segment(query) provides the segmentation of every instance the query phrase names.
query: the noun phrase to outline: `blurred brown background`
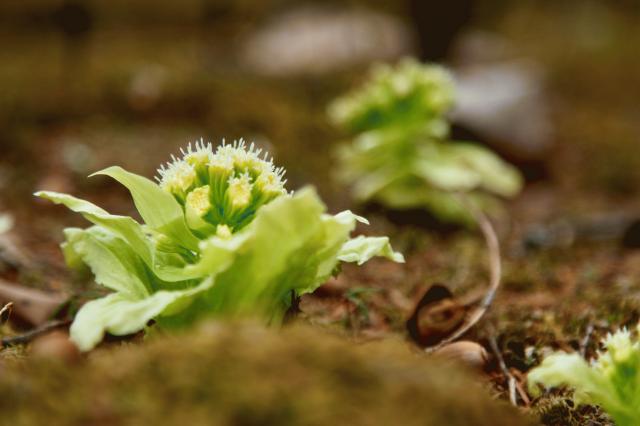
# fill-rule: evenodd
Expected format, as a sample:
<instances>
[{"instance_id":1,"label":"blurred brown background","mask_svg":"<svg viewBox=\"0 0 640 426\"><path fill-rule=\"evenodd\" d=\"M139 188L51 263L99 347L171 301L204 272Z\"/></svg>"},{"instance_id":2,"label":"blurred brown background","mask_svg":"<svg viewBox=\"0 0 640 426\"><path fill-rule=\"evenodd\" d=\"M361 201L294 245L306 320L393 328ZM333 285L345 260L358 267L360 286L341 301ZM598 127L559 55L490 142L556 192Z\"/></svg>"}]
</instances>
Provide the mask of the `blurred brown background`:
<instances>
[{"instance_id":1,"label":"blurred brown background","mask_svg":"<svg viewBox=\"0 0 640 426\"><path fill-rule=\"evenodd\" d=\"M479 140L521 166L531 181L532 205L581 211L633 206L640 186L640 105L640 3L636 1L542 1L458 0L444 3L415 0L397 1L190 0L180 1L21 0L0 2L0 211L11 211L18 225L28 226L41 238L59 239L59 227L42 221L31 194L36 189L54 189L99 199L107 209L123 212L126 193L103 178L86 179L87 174L115 163L150 177L157 166L181 146L200 137L216 142L243 137L267 147L286 168L293 188L306 183L316 184L327 201L336 207L349 204L342 189L329 182L332 161L329 148L342 137L326 122L325 107L331 99L359 81L370 63L413 55L451 65L460 83L460 105L455 114L457 136Z\"/></svg>"}]
</instances>

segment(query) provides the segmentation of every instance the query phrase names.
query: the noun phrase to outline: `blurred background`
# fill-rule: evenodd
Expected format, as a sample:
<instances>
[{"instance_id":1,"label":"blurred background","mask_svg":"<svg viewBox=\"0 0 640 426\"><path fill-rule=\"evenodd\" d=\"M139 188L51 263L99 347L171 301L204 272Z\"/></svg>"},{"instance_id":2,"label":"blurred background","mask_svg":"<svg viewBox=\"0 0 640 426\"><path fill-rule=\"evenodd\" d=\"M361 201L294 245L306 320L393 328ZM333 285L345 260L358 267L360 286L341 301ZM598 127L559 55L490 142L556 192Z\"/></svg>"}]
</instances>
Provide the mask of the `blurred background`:
<instances>
[{"instance_id":1,"label":"blurred background","mask_svg":"<svg viewBox=\"0 0 640 426\"><path fill-rule=\"evenodd\" d=\"M583 354L596 353L598 337L622 325L634 327L640 317L640 133L640 0L395 0L296 1L291 0L0 0L0 306L15 301L10 327L29 328L52 318L68 317L79 303L99 295L89 276L68 272L59 247L64 226L87 226L80 216L32 196L34 191L44 189L70 193L93 202L111 212L137 217L127 191L109 178L86 176L114 164L151 178L158 166L190 141L231 141L241 137L271 151L277 165L286 167L290 190L313 183L333 213L346 208L363 211L331 177L334 169L333 149L346 137L328 123L326 109L331 100L363 81L371 64L411 56L449 66L457 82L457 104L453 112L454 138L481 142L521 169L528 181L522 194L508 204L509 215L496 223L503 247L503 284L486 319L497 327L476 327L467 337L488 347L494 336L511 371L525 372L541 359L531 347L580 350ZM372 225L358 231L391 236L394 247L404 253L408 263L372 262L361 268L344 267L342 275L301 300L301 316L313 323L337 326L357 338L406 333L408 317L418 318L421 298L433 283L442 283L455 294L479 298L488 279L484 241L474 232L436 233L419 223L424 214L394 216L384 211L366 211ZM511 383L502 375L492 375L496 393L507 399ZM7 335L7 314L0 311L0 334ZM451 309L454 325L464 311Z\"/></svg>"},{"instance_id":2,"label":"blurred background","mask_svg":"<svg viewBox=\"0 0 640 426\"><path fill-rule=\"evenodd\" d=\"M555 1L453 0L448 2L360 0L344 1L246 0L121 1L79 0L0 1L0 208L33 251L60 260L57 243L64 225L84 223L72 214L37 201L30 195L37 189L59 190L89 199L116 213L133 213L125 191L105 178L85 178L92 172L115 163L150 178L158 165L187 143L203 137L215 143L242 137L269 149L278 164L287 167L291 189L309 183L316 185L332 210L350 205L345 190L331 182L332 148L343 137L326 120L326 104L362 79L373 62L392 61L409 55L450 65L458 81L458 105L454 113L456 137L483 142L523 169L530 185L513 207L513 213L534 221L575 214L636 211L640 197L640 54L640 3L636 0L575 0Z\"/></svg>"}]
</instances>

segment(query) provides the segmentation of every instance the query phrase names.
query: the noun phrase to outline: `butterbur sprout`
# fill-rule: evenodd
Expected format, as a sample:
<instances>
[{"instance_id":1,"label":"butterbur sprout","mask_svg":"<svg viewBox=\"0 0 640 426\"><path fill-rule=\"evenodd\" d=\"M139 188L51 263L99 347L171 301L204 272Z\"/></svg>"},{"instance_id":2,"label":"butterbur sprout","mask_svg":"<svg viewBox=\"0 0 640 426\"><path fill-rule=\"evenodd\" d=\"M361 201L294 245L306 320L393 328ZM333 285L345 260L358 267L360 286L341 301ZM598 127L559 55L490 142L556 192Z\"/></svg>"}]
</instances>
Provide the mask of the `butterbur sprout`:
<instances>
[{"instance_id":1,"label":"butterbur sprout","mask_svg":"<svg viewBox=\"0 0 640 426\"><path fill-rule=\"evenodd\" d=\"M538 383L550 387L565 385L574 389L574 396L577 403L593 404L601 406L614 420L617 426L629 426L636 425L640 416L640 342L636 339L632 339L631 333L624 328L613 334L609 334L603 342L604 351L600 352L597 359L589 364L579 354L555 353L547 357L540 366L529 372L528 377L530 391L535 395L539 394Z\"/></svg>"},{"instance_id":2,"label":"butterbur sprout","mask_svg":"<svg viewBox=\"0 0 640 426\"><path fill-rule=\"evenodd\" d=\"M66 228L62 248L69 267L89 266L96 282L113 291L107 296L88 302L78 311L70 330L72 340L83 350L89 350L99 343L106 332L116 335L124 335L143 330L153 318L156 328L173 329L188 326L201 317L252 317L273 325L281 323L292 297L314 291L338 270L339 262L363 263L375 256L383 256L397 262L403 262L402 255L392 250L387 237L349 237L356 224L367 220L347 211L332 215L325 213L326 208L312 187L290 192L285 189L284 169L275 167L268 154L242 141L214 148L203 140L182 150L182 156L159 168L158 183L116 167L110 167L95 174L110 176L128 189L144 223L140 224L131 217L112 215L91 203L65 194L43 191L35 195L64 205L85 217L94 225L86 229Z\"/></svg>"},{"instance_id":3,"label":"butterbur sprout","mask_svg":"<svg viewBox=\"0 0 640 426\"><path fill-rule=\"evenodd\" d=\"M472 222L469 212L452 193L464 193L468 201L487 211L499 207L498 197L512 197L518 193L523 182L518 171L489 150L477 144L449 140L450 125L447 115L453 106L455 100L453 79L445 69L436 65L425 65L411 59L405 59L394 66L386 65L375 66L366 82L359 88L337 99L329 106L328 113L333 122L347 132L353 140L340 146L338 153L339 166L337 176L342 182L351 185L354 197L361 202L373 201L394 209L403 209L424 207L444 221Z\"/></svg>"}]
</instances>

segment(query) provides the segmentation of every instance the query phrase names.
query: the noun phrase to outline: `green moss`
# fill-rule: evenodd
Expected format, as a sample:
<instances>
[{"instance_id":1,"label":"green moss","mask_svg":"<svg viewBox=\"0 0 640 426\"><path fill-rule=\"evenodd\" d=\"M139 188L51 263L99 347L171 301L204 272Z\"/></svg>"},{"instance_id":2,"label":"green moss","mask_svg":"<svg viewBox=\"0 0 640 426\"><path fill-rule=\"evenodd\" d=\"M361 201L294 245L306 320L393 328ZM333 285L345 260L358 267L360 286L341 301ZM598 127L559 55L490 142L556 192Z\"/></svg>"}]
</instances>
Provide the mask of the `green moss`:
<instances>
[{"instance_id":1,"label":"green moss","mask_svg":"<svg viewBox=\"0 0 640 426\"><path fill-rule=\"evenodd\" d=\"M210 323L191 335L164 337L139 345L124 345L115 349L99 350L79 366L56 364L50 361L31 361L4 371L0 379L0 409L6 422L15 425L41 425L56 419L56 424L101 424L122 425L157 424L276 425L302 424L309 425L346 424L356 425L389 424L416 425L510 425L527 424L527 420L505 404L491 400L482 388L458 367L448 366L411 354L403 344L395 342L357 345L319 331L299 326L290 327L279 333L248 325L232 326Z\"/></svg>"}]
</instances>

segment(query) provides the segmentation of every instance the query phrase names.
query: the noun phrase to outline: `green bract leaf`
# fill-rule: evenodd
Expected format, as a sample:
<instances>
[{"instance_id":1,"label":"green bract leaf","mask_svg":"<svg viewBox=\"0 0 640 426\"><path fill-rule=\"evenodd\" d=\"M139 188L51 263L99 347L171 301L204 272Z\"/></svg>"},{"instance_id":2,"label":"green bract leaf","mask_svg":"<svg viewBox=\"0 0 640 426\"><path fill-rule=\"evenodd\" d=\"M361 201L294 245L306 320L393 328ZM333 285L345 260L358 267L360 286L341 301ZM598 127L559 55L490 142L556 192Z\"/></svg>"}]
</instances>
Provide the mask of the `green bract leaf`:
<instances>
[{"instance_id":1,"label":"green bract leaf","mask_svg":"<svg viewBox=\"0 0 640 426\"><path fill-rule=\"evenodd\" d=\"M384 256L396 262L404 263L404 257L399 253L394 252L390 245L388 237L369 237L359 236L350 240L343 244L338 255L338 259L345 262L354 262L361 265L370 259L375 256Z\"/></svg>"},{"instance_id":2,"label":"green bract leaf","mask_svg":"<svg viewBox=\"0 0 640 426\"><path fill-rule=\"evenodd\" d=\"M139 213L147 225L157 231L169 237L185 247L192 250L197 248L198 240L186 226L184 214L181 207L172 195L162 190L154 183L148 179L128 172L120 167L113 166L93 174L90 176L101 175L109 176L116 180L129 190Z\"/></svg>"},{"instance_id":3,"label":"green bract leaf","mask_svg":"<svg viewBox=\"0 0 640 426\"><path fill-rule=\"evenodd\" d=\"M39 191L35 195L52 201L57 204L63 204L71 210L81 214L89 221L113 233L126 242L131 248L147 265L160 278L167 281L179 281L192 278L185 275L181 266L176 266L175 263L180 263L177 252L172 256L159 256L157 247L162 240L162 236L154 236L145 233L141 225L130 217L110 214L91 203L69 195L48 191ZM168 262L169 257L176 262Z\"/></svg>"},{"instance_id":4,"label":"green bract leaf","mask_svg":"<svg viewBox=\"0 0 640 426\"><path fill-rule=\"evenodd\" d=\"M487 149L473 144L447 141L449 127L447 114L453 103L453 81L442 68L432 65L424 65L412 60L404 60L395 67L385 66L374 68L368 81L358 90L336 100L329 108L330 117L353 136L352 144L341 146L338 152L340 163L338 178L351 185L355 198L360 201L372 200L396 209L426 207L441 219L469 223L473 222L467 209L451 196L451 192L464 192L472 202L479 201L478 208L492 209L499 205L496 197L512 197L518 193L522 185L522 179L518 171Z\"/></svg>"},{"instance_id":5,"label":"green bract leaf","mask_svg":"<svg viewBox=\"0 0 640 426\"><path fill-rule=\"evenodd\" d=\"M129 244L135 252L139 255L149 264L153 264L152 257L152 248L139 223L130 217L117 215L112 215L99 207L87 201L79 199L70 195L49 191L41 191L34 194L37 196L49 200L57 204L63 204L71 210L78 213L82 214L85 219L110 231L117 235Z\"/></svg>"},{"instance_id":6,"label":"green bract leaf","mask_svg":"<svg viewBox=\"0 0 640 426\"><path fill-rule=\"evenodd\" d=\"M477 145L459 142L448 146L452 159L452 163L456 163L460 169L464 168L471 171L477 175L477 185L473 188L480 188L493 193L506 197L510 197L516 195L520 190L522 186L522 178L519 172L514 168L503 161L496 155L487 149Z\"/></svg>"},{"instance_id":7,"label":"green bract leaf","mask_svg":"<svg viewBox=\"0 0 640 426\"><path fill-rule=\"evenodd\" d=\"M292 296L312 292L331 275L340 261L363 263L375 256L383 256L398 262L403 261L402 255L393 252L386 237L359 237L349 240L357 221L367 223L365 219L346 211L333 216L325 213L325 207L314 190L309 188L290 195L284 189L283 170L274 168L270 160L258 157L259 152L242 144L223 145L214 153L210 145L200 143L161 171L160 185L118 168L110 168L98 173L113 177L129 189L146 225L141 225L130 217L113 215L90 203L65 194L39 191L36 195L64 205L81 214L95 225L85 230L73 228L65 230L64 255L70 267L88 266L95 276L95 281L115 292L105 297L88 303L79 311L71 328L71 337L82 350L88 350L101 340L105 332L120 335L142 330L152 318L159 327L170 328L183 327L204 316L251 316L275 325L282 320Z\"/></svg>"},{"instance_id":8,"label":"green bract leaf","mask_svg":"<svg viewBox=\"0 0 640 426\"><path fill-rule=\"evenodd\" d=\"M90 267L95 277L96 282L112 290L144 299L154 288L148 278L146 266L125 241L101 227L95 226L85 230L76 229L73 233L66 232L67 242L66 240L67 254L71 249L77 258L71 261L76 264L80 260Z\"/></svg>"},{"instance_id":9,"label":"green bract leaf","mask_svg":"<svg viewBox=\"0 0 640 426\"><path fill-rule=\"evenodd\" d=\"M213 284L212 278L208 278L195 287L183 290L165 291L160 291L145 297L136 297L132 295L118 292L87 303L79 310L70 329L71 337L80 350L86 351L91 349L102 340L105 332L117 335L126 335L142 330L150 320L171 309L172 305L188 302L195 296L209 289Z\"/></svg>"}]
</instances>

